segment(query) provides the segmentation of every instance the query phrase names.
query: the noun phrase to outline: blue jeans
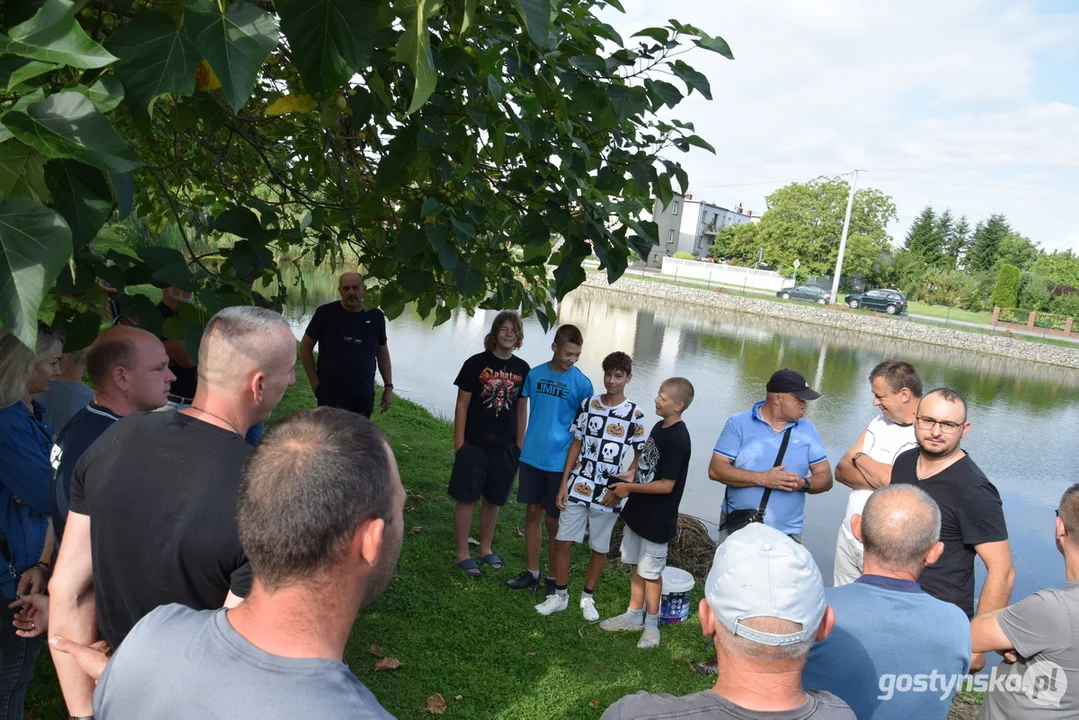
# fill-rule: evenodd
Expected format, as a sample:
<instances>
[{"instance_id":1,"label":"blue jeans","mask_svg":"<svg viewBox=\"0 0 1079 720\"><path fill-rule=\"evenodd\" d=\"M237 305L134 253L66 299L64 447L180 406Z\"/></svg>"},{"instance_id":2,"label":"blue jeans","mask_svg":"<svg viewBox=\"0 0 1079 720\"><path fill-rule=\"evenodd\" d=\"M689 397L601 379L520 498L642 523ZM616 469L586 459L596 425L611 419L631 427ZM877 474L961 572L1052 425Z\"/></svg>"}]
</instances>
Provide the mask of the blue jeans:
<instances>
[{"instance_id":1,"label":"blue jeans","mask_svg":"<svg viewBox=\"0 0 1079 720\"><path fill-rule=\"evenodd\" d=\"M30 683L37 658L46 637L46 632L33 639L25 639L16 635L12 620L16 611L7 607L12 599L0 597L0 678L0 720L23 720L26 691Z\"/></svg>"}]
</instances>

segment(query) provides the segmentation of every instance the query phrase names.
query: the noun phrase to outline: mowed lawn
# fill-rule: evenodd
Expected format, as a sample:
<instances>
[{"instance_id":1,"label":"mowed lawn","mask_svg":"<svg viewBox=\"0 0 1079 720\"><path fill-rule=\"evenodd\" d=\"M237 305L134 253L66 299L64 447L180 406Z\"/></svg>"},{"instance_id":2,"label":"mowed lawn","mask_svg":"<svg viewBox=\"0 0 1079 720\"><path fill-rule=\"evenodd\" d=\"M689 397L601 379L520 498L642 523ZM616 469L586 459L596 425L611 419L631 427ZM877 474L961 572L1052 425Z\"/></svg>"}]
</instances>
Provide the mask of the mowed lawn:
<instances>
[{"instance_id":1,"label":"mowed lawn","mask_svg":"<svg viewBox=\"0 0 1079 720\"><path fill-rule=\"evenodd\" d=\"M570 581L571 609L546 619L536 614L531 592L507 590L503 582L524 569L523 508L511 500L502 512L494 549L508 565L501 573L486 568L483 578L472 580L454 566L452 502L445 493L453 457L452 427L417 405L397 397L390 412L375 417L390 438L408 494L405 517L405 537L396 577L382 597L358 617L344 659L391 713L400 718L431 717L423 711L430 697L438 692L446 702L445 718L598 718L606 707L624 695L641 689L684 694L709 688L712 681L692 675L691 662L706 658L706 647L695 612L702 591L698 582L690 620L680 625L662 627L662 646L649 652L636 649L636 633L610 634L582 619L577 603L589 549L576 545ZM47 649L43 650L27 700L27 709L37 720L67 718ZM628 599L629 573L611 562L594 596L603 618L624 611ZM302 372L273 417L316 404ZM397 670L376 671L373 648L388 658L396 658L401 664ZM473 536L478 536L478 514Z\"/></svg>"}]
</instances>

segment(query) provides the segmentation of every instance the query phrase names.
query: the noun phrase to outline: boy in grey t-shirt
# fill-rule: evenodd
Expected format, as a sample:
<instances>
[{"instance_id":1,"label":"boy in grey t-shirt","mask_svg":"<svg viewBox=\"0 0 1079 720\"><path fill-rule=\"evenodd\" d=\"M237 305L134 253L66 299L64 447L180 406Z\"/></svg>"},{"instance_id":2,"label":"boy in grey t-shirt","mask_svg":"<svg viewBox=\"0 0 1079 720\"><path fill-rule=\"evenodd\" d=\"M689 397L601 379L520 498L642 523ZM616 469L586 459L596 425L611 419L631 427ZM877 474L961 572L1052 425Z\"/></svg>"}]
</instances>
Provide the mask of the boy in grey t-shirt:
<instances>
[{"instance_id":1,"label":"boy in grey t-shirt","mask_svg":"<svg viewBox=\"0 0 1079 720\"><path fill-rule=\"evenodd\" d=\"M713 638L716 647L719 673L713 689L681 697L643 692L624 697L607 709L601 720L681 718L761 720L856 720L848 704L829 692L801 689L801 675L810 646L828 635L834 624L834 614L826 604L822 577L809 551L778 530L762 523L752 523L727 538L717 549L699 608L702 631ZM765 712L757 707L775 708Z\"/></svg>"},{"instance_id":2,"label":"boy in grey t-shirt","mask_svg":"<svg viewBox=\"0 0 1079 720\"><path fill-rule=\"evenodd\" d=\"M1066 489L1061 499L1055 524L1057 546L1064 558L1067 584L1061 588L1044 589L1007 608L975 617L971 625L974 652L1001 651L1008 662L1002 663L991 677L978 720L1073 718L1079 716L1079 482Z\"/></svg>"}]
</instances>

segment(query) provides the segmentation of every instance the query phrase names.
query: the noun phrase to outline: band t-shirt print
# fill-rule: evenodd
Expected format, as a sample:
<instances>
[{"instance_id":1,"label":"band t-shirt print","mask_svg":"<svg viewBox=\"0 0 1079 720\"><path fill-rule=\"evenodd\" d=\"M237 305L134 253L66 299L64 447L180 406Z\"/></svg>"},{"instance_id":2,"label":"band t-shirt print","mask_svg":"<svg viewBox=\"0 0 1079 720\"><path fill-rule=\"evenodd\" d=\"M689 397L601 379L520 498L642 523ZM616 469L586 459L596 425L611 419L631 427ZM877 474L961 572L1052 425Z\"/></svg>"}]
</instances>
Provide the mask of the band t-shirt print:
<instances>
[{"instance_id":1,"label":"band t-shirt print","mask_svg":"<svg viewBox=\"0 0 1079 720\"><path fill-rule=\"evenodd\" d=\"M593 505L593 509L616 513L624 503L624 499L613 509L600 504L605 495L610 482L617 481L616 476L628 463L627 459L643 447L646 440L645 429L641 423L645 415L634 402L627 400L615 407L604 406L600 395L595 395L582 403L571 429L574 435L582 444L578 460L571 472L569 480L569 501Z\"/></svg>"}]
</instances>

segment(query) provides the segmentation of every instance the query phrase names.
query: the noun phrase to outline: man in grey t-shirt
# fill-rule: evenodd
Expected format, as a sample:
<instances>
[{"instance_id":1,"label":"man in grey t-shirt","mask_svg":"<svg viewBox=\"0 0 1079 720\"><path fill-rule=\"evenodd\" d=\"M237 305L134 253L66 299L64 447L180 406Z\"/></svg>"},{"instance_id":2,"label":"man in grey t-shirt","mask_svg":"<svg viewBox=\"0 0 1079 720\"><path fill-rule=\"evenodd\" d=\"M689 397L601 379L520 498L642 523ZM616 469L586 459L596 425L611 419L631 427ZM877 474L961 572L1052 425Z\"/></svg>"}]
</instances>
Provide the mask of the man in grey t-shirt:
<instances>
[{"instance_id":1,"label":"man in grey t-shirt","mask_svg":"<svg viewBox=\"0 0 1079 720\"><path fill-rule=\"evenodd\" d=\"M608 708L601 720L692 718L755 720L856 720L849 706L830 692L801 689L801 675L811 644L827 637L835 622L833 611L826 604L822 577L809 551L778 530L760 523L753 523L729 536L717 549L705 586L705 596L699 607L702 630L715 641L719 674L712 690L680 697L642 692L623 698Z\"/></svg>"},{"instance_id":2,"label":"man in grey t-shirt","mask_svg":"<svg viewBox=\"0 0 1079 720\"><path fill-rule=\"evenodd\" d=\"M1040 590L1015 604L995 612L977 616L972 621L972 644L975 652L1001 651L1007 660L997 668L983 702L978 720L1073 718L1079 716L1079 482L1068 488L1061 499L1055 522L1057 545L1065 560L1066 586Z\"/></svg>"},{"instance_id":3,"label":"man in grey t-shirt","mask_svg":"<svg viewBox=\"0 0 1079 720\"><path fill-rule=\"evenodd\" d=\"M262 720L273 717L350 718L377 720L393 719L343 662L343 649L358 613L382 594L393 575L402 545L404 491L391 449L380 429L362 416L339 409L322 408L297 412L270 427L244 468L237 520L240 538L254 575L251 593L236 608L198 611L176 604L161 606L138 621L101 673L93 698L94 717L103 720L143 717L158 720ZM85 670L91 650L68 641L52 639L54 649L72 653ZM90 675L97 675L106 662L102 654Z\"/></svg>"}]
</instances>

